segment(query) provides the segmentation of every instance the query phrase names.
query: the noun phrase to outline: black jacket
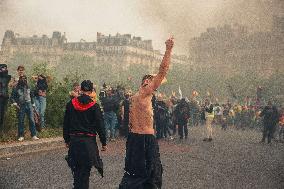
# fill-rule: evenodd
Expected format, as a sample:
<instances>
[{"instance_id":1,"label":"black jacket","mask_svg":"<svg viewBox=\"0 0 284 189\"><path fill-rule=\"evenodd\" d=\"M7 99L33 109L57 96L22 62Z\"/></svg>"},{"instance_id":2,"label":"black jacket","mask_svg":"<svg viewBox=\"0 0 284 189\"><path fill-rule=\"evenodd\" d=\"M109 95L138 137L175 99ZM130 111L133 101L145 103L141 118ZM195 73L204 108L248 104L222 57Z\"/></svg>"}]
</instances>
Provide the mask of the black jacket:
<instances>
[{"instance_id":1,"label":"black jacket","mask_svg":"<svg viewBox=\"0 0 284 189\"><path fill-rule=\"evenodd\" d=\"M9 75L0 75L0 97L4 97L7 98L9 97L8 92L8 83L10 82L11 78L11 76Z\"/></svg>"},{"instance_id":2,"label":"black jacket","mask_svg":"<svg viewBox=\"0 0 284 189\"><path fill-rule=\"evenodd\" d=\"M179 125L183 125L187 124L188 120L190 117L190 108L188 103L183 99L178 103L178 104L176 108L174 113L176 118L176 123Z\"/></svg>"},{"instance_id":3,"label":"black jacket","mask_svg":"<svg viewBox=\"0 0 284 189\"><path fill-rule=\"evenodd\" d=\"M112 94L114 95L103 97L105 98L101 98L101 102L103 107L104 112L109 112L111 111L116 112L118 110L120 101L120 98L118 94Z\"/></svg>"},{"instance_id":4,"label":"black jacket","mask_svg":"<svg viewBox=\"0 0 284 189\"><path fill-rule=\"evenodd\" d=\"M260 117L264 117L263 120L264 124L267 125L276 125L279 119L279 113L276 107L272 106L273 107L266 106L262 112L261 111Z\"/></svg>"},{"instance_id":5,"label":"black jacket","mask_svg":"<svg viewBox=\"0 0 284 189\"><path fill-rule=\"evenodd\" d=\"M92 134L90 135L98 134L102 145L106 145L106 137L104 123L102 113L99 105L95 102L88 96L86 95L82 95L77 98L73 98L71 101L67 103L64 117L63 136L66 144L70 142L70 135L81 133L79 134L87 134L85 135Z\"/></svg>"},{"instance_id":6,"label":"black jacket","mask_svg":"<svg viewBox=\"0 0 284 189\"><path fill-rule=\"evenodd\" d=\"M31 102L33 104L34 102L33 97L34 99L33 93L32 93L30 88L28 87L30 86L20 86L18 83L17 86L15 86L12 90L11 98L10 99L11 103L16 103L20 106L26 103L27 102Z\"/></svg>"}]
</instances>

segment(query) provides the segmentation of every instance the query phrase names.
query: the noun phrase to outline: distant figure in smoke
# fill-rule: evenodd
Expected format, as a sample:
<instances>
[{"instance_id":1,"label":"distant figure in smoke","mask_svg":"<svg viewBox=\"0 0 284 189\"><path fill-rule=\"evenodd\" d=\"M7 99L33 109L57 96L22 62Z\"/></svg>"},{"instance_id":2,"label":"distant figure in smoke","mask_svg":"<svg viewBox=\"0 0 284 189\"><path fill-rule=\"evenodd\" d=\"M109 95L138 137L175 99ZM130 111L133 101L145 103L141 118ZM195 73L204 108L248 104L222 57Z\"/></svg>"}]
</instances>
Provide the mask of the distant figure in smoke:
<instances>
[{"instance_id":1,"label":"distant figure in smoke","mask_svg":"<svg viewBox=\"0 0 284 189\"><path fill-rule=\"evenodd\" d=\"M160 189L162 186L162 173L163 171L160 159L159 148L157 141L154 135L153 120L153 109L151 99L152 101L153 92L160 86L168 71L173 45L174 45L173 38L171 38L166 41L166 51L159 69L159 73L155 76L151 75L146 75L143 77L141 85L138 92L130 98L130 109L129 126L130 132L127 139L126 147L125 168L125 172L118 189Z\"/></svg>"},{"instance_id":2,"label":"distant figure in smoke","mask_svg":"<svg viewBox=\"0 0 284 189\"><path fill-rule=\"evenodd\" d=\"M279 114L277 108L274 106L273 106L271 101L268 101L268 103L260 114L260 117L263 117L263 125L264 127L263 132L263 136L261 142L265 142L266 137L268 139L268 143L271 143L271 140L273 136L273 132L279 120Z\"/></svg>"},{"instance_id":3,"label":"distant figure in smoke","mask_svg":"<svg viewBox=\"0 0 284 189\"><path fill-rule=\"evenodd\" d=\"M206 132L207 138L204 138L203 141L209 141L209 142L213 140L212 138L213 132L212 124L214 117L213 104L210 103L208 99L206 99L205 104L205 116L206 122L205 120L206 126Z\"/></svg>"},{"instance_id":4,"label":"distant figure in smoke","mask_svg":"<svg viewBox=\"0 0 284 189\"><path fill-rule=\"evenodd\" d=\"M189 120L190 114L190 108L188 103L185 98L182 98L180 102L178 104L175 110L176 119L176 123L178 127L178 133L181 139L185 138L186 140L188 137L188 127L187 125Z\"/></svg>"},{"instance_id":5,"label":"distant figure in smoke","mask_svg":"<svg viewBox=\"0 0 284 189\"><path fill-rule=\"evenodd\" d=\"M131 95L130 93L126 93L125 96L125 98L122 104L121 111L122 112L121 116L123 124L123 136L127 137L129 132L129 126L128 128L129 122L129 110L130 102L129 100Z\"/></svg>"}]
</instances>

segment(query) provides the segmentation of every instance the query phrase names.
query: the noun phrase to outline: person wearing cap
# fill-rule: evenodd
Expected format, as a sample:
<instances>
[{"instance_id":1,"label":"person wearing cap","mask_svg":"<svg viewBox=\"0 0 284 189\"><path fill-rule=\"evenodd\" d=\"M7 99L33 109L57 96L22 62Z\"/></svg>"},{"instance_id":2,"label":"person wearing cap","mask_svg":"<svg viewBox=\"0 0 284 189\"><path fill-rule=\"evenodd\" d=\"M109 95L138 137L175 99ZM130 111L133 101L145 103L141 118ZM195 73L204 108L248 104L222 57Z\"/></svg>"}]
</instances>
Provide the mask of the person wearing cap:
<instances>
[{"instance_id":1,"label":"person wearing cap","mask_svg":"<svg viewBox=\"0 0 284 189\"><path fill-rule=\"evenodd\" d=\"M63 132L63 137L67 148L69 148L67 159L68 164L70 167L73 174L74 182L74 189L85 189L89 188L89 180L90 172L93 165L96 168L103 178L103 163L100 157L96 139L97 133L99 136L99 138L102 145L102 151L106 151L106 137L103 118L101 110L99 105L90 96L93 90L93 84L90 80L86 80L81 83L81 88L82 94L79 96L74 98L69 102L67 103L64 117Z\"/></svg>"},{"instance_id":2,"label":"person wearing cap","mask_svg":"<svg viewBox=\"0 0 284 189\"><path fill-rule=\"evenodd\" d=\"M18 141L21 141L20 142L24 140L24 124L25 116L27 113L29 120L29 127L31 134L33 140L37 140L39 139L36 135L36 131L33 112L33 107L35 107L34 101L33 100L34 96L32 94L29 86L27 82L27 78L24 74L23 76L20 76L16 86L13 88L10 100L11 100L12 105L16 107L18 110Z\"/></svg>"},{"instance_id":3,"label":"person wearing cap","mask_svg":"<svg viewBox=\"0 0 284 189\"><path fill-rule=\"evenodd\" d=\"M141 85L138 92L130 98L129 133L126 144L125 171L124 175L118 189L158 189L162 188L162 176L163 168L160 159L159 148L153 126L153 109L151 101L155 90L160 86L168 71L170 62L171 54L174 42L172 37L165 42L166 46L166 51L161 64L157 76L150 75L146 75L143 77Z\"/></svg>"}]
</instances>

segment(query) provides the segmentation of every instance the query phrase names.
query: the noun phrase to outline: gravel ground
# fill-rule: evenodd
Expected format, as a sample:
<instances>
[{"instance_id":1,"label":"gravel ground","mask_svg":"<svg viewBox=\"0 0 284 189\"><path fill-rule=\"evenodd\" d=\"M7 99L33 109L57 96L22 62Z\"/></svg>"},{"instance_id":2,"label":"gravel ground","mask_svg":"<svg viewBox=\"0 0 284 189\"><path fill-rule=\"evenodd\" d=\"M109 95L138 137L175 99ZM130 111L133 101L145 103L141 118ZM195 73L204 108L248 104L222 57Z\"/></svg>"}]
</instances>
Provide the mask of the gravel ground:
<instances>
[{"instance_id":1,"label":"gravel ground","mask_svg":"<svg viewBox=\"0 0 284 189\"><path fill-rule=\"evenodd\" d=\"M176 139L172 141L162 140L159 142L162 162L164 167L163 182L163 188L170 189L205 188L227 189L235 188L276 189L284 188L284 144L275 142L271 144L260 144L261 134L259 131L238 131L233 129L225 131L215 128L214 139L212 142L202 142L203 128L199 127L190 128L190 138L186 141L180 141ZM72 188L72 178L71 173L64 159L65 154L67 153L66 149L61 149L44 152L29 154L0 160L0 188L7 189L21 188L42 189ZM105 164L105 176L102 180L98 175L95 170L92 171L90 179L90 188L105 189L116 189L123 175L124 156L125 140L119 140L109 144L109 150L101 155Z\"/></svg>"}]
</instances>

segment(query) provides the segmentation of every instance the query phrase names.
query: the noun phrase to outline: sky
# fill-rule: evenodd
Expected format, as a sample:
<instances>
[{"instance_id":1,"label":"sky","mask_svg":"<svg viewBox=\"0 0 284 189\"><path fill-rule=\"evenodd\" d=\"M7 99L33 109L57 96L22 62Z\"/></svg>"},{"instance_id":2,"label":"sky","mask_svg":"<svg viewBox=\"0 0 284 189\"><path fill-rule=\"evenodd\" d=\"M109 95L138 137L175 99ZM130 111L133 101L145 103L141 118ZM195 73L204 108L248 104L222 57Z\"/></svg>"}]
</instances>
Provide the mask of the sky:
<instances>
[{"instance_id":1,"label":"sky","mask_svg":"<svg viewBox=\"0 0 284 189\"><path fill-rule=\"evenodd\" d=\"M163 51L164 49L164 42L170 35L174 36L176 41L175 50L177 54L186 54L188 40L193 37L198 36L209 27L215 27L219 25L228 24L240 23L248 26L251 31L266 31L270 29L273 14L279 15L283 15L284 5L284 0L73 0L72 0L0 0L0 39L9 28L22 36L31 36L35 34L39 36L43 34L51 36L53 31L57 31L66 32L68 41L79 41L83 39L87 41L96 41L96 36L97 32L115 35L117 32L122 34L129 33L135 36L140 36L144 39L152 39L154 48Z\"/></svg>"}]
</instances>

